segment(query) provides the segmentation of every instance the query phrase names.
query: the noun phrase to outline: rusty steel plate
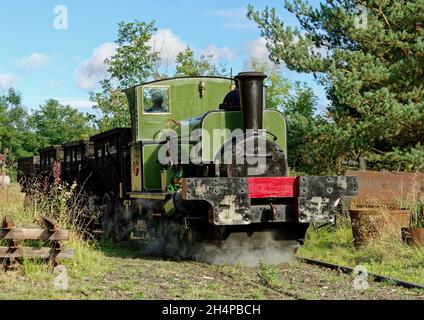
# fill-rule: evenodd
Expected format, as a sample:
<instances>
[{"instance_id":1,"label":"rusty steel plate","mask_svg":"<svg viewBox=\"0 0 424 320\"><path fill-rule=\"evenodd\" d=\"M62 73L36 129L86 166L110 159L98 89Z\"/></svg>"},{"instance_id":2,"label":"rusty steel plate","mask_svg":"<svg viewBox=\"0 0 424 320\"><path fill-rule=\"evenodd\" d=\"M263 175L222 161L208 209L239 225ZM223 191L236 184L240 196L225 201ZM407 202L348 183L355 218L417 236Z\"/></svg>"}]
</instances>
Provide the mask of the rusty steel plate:
<instances>
[{"instance_id":1,"label":"rusty steel plate","mask_svg":"<svg viewBox=\"0 0 424 320\"><path fill-rule=\"evenodd\" d=\"M351 208L366 207L384 207L394 209L408 208L420 200L424 200L424 173L393 172L385 171L380 172L372 171L359 171L349 170L345 172L347 176L358 176L359 191L357 196L352 199Z\"/></svg>"}]
</instances>

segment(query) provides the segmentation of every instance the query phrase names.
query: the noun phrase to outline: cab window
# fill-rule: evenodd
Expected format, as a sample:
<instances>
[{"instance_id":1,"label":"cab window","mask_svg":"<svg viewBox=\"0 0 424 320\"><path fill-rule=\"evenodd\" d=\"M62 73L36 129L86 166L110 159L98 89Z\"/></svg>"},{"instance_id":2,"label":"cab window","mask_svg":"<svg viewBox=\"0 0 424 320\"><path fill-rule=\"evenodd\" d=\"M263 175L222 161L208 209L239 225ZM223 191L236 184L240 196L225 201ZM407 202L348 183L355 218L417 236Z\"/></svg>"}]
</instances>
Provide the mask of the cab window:
<instances>
[{"instance_id":1,"label":"cab window","mask_svg":"<svg viewBox=\"0 0 424 320\"><path fill-rule=\"evenodd\" d=\"M169 92L169 87L151 86L153 87L143 87L143 114L164 114L170 113Z\"/></svg>"}]
</instances>

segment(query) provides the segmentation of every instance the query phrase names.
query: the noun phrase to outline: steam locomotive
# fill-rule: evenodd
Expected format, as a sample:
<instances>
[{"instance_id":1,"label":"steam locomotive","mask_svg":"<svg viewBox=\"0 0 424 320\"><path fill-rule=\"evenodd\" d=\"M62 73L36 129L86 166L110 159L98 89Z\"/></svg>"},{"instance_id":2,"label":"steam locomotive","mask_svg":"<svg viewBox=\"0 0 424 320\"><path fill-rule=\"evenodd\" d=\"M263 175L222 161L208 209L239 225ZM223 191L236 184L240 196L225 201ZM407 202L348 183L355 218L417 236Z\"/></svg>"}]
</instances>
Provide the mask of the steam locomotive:
<instances>
[{"instance_id":1,"label":"steam locomotive","mask_svg":"<svg viewBox=\"0 0 424 320\"><path fill-rule=\"evenodd\" d=\"M131 115L131 128L118 128L93 136L89 140L73 142L40 150L40 156L19 160L19 168L22 177L41 174L48 175L60 164L62 181L84 184L102 211L100 223L104 237L121 239L130 237L153 239L163 236L166 244L185 249L195 243L206 241L222 247L231 238L260 243L264 234L271 235L272 239L294 246L302 243L310 223L334 222L334 210L343 196L356 196L358 189L357 177L341 176L290 176L287 160L287 121L280 111L266 107L267 88L263 85L267 75L257 72L241 72L235 78L213 77L194 77L174 78L144 83L125 90Z\"/></svg>"}]
</instances>

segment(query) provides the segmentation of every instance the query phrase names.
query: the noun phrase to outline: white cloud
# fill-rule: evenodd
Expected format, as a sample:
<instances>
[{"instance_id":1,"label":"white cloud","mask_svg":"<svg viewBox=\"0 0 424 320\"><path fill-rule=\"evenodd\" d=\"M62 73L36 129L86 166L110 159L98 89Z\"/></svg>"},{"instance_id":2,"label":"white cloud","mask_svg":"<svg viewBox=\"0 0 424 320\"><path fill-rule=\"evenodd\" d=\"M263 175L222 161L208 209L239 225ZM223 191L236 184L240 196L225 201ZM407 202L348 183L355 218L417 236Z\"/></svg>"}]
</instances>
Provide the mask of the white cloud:
<instances>
[{"instance_id":1,"label":"white cloud","mask_svg":"<svg viewBox=\"0 0 424 320\"><path fill-rule=\"evenodd\" d=\"M248 59L245 63L245 67L250 67L250 63L251 58L256 58L259 62L264 63L271 67L275 67L277 65L272 61L270 60L269 56L269 52L266 46L267 41L263 36L253 41L247 43L247 47ZM320 57L327 57L329 53L327 48L323 46L319 48L314 45L310 48L310 52ZM294 39L295 45L299 40L297 35ZM280 65L284 65L284 61L280 61Z\"/></svg>"},{"instance_id":2,"label":"white cloud","mask_svg":"<svg viewBox=\"0 0 424 320\"><path fill-rule=\"evenodd\" d=\"M107 72L108 66L104 63L105 59L112 57L116 53L117 45L113 43L104 43L93 51L92 55L89 59L82 62L75 72L75 76L77 84L81 89L88 90L95 89L98 85L99 81L107 77ZM183 40L170 29L159 29L148 42L153 51L159 52L161 63L161 68L166 69L175 65L175 61L178 54L186 49L189 44ZM228 47L219 47L215 44L211 44L204 49L200 49L190 46L196 53L208 55L212 54L214 63L223 60L227 61L233 59L235 55L233 50Z\"/></svg>"},{"instance_id":3,"label":"white cloud","mask_svg":"<svg viewBox=\"0 0 424 320\"><path fill-rule=\"evenodd\" d=\"M78 85L81 89L88 90L94 89L98 86L98 82L103 79L107 76L107 71L108 67L104 62L106 59L111 57L115 54L117 46L113 43L104 43L94 50L92 56L87 60L83 62L77 69L75 73L76 81Z\"/></svg>"},{"instance_id":4,"label":"white cloud","mask_svg":"<svg viewBox=\"0 0 424 320\"><path fill-rule=\"evenodd\" d=\"M222 60L229 61L233 59L235 55L233 50L227 47L222 47L222 48L215 46L217 45L211 44L213 45L209 45L204 51L204 54L208 56L208 55L212 55L213 56L212 60L216 62Z\"/></svg>"},{"instance_id":5,"label":"white cloud","mask_svg":"<svg viewBox=\"0 0 424 320\"><path fill-rule=\"evenodd\" d=\"M89 109L90 110L96 104L91 101L86 99L81 98L69 97L58 97L54 99L57 99L61 104L65 105L69 105L80 110L85 110Z\"/></svg>"},{"instance_id":6,"label":"white cloud","mask_svg":"<svg viewBox=\"0 0 424 320\"><path fill-rule=\"evenodd\" d=\"M232 8L210 11L209 14L210 15L218 17L224 20L223 27L227 29L253 29L257 28L256 24L252 21L247 18L247 9L244 7L237 8Z\"/></svg>"},{"instance_id":7,"label":"white cloud","mask_svg":"<svg viewBox=\"0 0 424 320\"><path fill-rule=\"evenodd\" d=\"M17 65L24 70L29 72L38 69L45 67L49 65L52 58L48 56L37 52L34 52L28 56L21 59L17 61Z\"/></svg>"},{"instance_id":8,"label":"white cloud","mask_svg":"<svg viewBox=\"0 0 424 320\"><path fill-rule=\"evenodd\" d=\"M250 67L249 61L250 63L251 58L253 58L257 59L260 63L265 63L270 66L275 66L275 65L269 58L269 52L266 46L267 42L265 38L261 37L257 39L248 43L247 46L248 59L245 64L246 64L246 67Z\"/></svg>"},{"instance_id":9,"label":"white cloud","mask_svg":"<svg viewBox=\"0 0 424 320\"><path fill-rule=\"evenodd\" d=\"M89 112L93 111L92 107L96 104L86 98L80 97L74 97L64 96L60 97L50 96L31 96L30 98L29 96L30 105L40 105L44 104L47 100L53 99L56 100L63 105L69 105L81 111Z\"/></svg>"},{"instance_id":10,"label":"white cloud","mask_svg":"<svg viewBox=\"0 0 424 320\"><path fill-rule=\"evenodd\" d=\"M188 44L182 40L169 29L159 29L152 37L149 41L148 44L153 50L160 53L160 57L162 61L165 65L171 65L174 63L178 53L185 50Z\"/></svg>"},{"instance_id":11,"label":"white cloud","mask_svg":"<svg viewBox=\"0 0 424 320\"><path fill-rule=\"evenodd\" d=\"M166 67L174 65L178 53L184 51L189 45L193 51L207 55L213 55L213 61L217 62L221 60L232 60L235 54L230 48L226 47L219 47L213 44L209 45L204 49L198 49L184 41L181 38L174 34L172 30L168 29L159 29L153 36L148 43L154 51L160 52L160 57L164 66Z\"/></svg>"},{"instance_id":12,"label":"white cloud","mask_svg":"<svg viewBox=\"0 0 424 320\"><path fill-rule=\"evenodd\" d=\"M5 90L6 90L13 86L14 83L18 80L19 80L19 77L13 74L3 73L4 74L0 74L0 89Z\"/></svg>"}]
</instances>

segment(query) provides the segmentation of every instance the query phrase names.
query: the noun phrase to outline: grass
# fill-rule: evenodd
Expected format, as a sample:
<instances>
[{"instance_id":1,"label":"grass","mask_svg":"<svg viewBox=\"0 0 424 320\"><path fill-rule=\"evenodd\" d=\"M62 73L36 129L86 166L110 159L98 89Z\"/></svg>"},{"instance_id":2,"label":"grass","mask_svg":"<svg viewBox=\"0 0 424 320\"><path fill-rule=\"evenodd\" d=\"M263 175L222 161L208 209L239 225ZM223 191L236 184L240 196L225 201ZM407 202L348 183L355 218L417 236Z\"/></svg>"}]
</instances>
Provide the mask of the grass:
<instances>
[{"instance_id":1,"label":"grass","mask_svg":"<svg viewBox=\"0 0 424 320\"><path fill-rule=\"evenodd\" d=\"M316 230L312 228L309 229L306 238L305 245L300 248L298 255L303 257L321 260L346 266L354 267L358 265L364 265L368 271L420 284L424 284L424 248L409 246L405 244L399 239L385 239L383 238L375 240L363 247L356 248L353 244L352 228L349 219L345 218L341 218L336 226L327 226Z\"/></svg>"},{"instance_id":2,"label":"grass","mask_svg":"<svg viewBox=\"0 0 424 320\"><path fill-rule=\"evenodd\" d=\"M83 240L82 235L73 225L73 221L64 218L69 214L69 209L65 208L61 199L55 203L39 197L30 200L26 199L24 194L20 192L20 186L14 183L10 187L0 190L0 219L6 216L10 217L17 225L27 225L32 224L36 225L35 221L42 216L52 217L59 222L61 228L70 230L70 240L65 242L65 247L76 251L73 259L65 260L61 262L67 268L69 276L77 281L86 279L88 278L92 280L101 279L106 273L108 268L105 262L105 256L97 250L96 245L92 242ZM14 283L14 280L25 280L28 289L22 288L29 297L39 289L39 286L28 286L29 283L52 283L55 276L52 271L53 266L42 261L24 260L15 276L9 277L9 284ZM20 241L20 245L27 246L40 246L49 244L36 241ZM8 241L0 240L0 245L6 246ZM0 283L7 280L7 276L3 274ZM46 295L48 296L56 296L54 290ZM61 190L55 190L56 193ZM64 195L64 191L60 194ZM47 202L50 206L46 206ZM59 197L59 194L54 195Z\"/></svg>"},{"instance_id":3,"label":"grass","mask_svg":"<svg viewBox=\"0 0 424 320\"><path fill-rule=\"evenodd\" d=\"M258 275L261 284L267 287L273 287L277 284L278 280L278 269L276 266L272 265L266 265L261 262L259 266Z\"/></svg>"}]
</instances>

